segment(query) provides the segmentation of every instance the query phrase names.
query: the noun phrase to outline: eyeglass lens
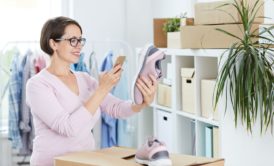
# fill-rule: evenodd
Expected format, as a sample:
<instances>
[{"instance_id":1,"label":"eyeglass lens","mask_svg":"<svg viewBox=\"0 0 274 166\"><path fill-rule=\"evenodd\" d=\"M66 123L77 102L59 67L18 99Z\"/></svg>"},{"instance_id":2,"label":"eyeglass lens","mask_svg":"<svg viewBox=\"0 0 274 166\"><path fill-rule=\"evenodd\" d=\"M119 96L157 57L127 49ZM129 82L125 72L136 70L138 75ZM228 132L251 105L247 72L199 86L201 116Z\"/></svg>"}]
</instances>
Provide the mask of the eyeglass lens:
<instances>
[{"instance_id":1,"label":"eyeglass lens","mask_svg":"<svg viewBox=\"0 0 274 166\"><path fill-rule=\"evenodd\" d=\"M69 38L71 46L76 47L78 44L79 42L83 47L86 41L86 39L84 38L76 39L78 38L71 38L70 40Z\"/></svg>"}]
</instances>

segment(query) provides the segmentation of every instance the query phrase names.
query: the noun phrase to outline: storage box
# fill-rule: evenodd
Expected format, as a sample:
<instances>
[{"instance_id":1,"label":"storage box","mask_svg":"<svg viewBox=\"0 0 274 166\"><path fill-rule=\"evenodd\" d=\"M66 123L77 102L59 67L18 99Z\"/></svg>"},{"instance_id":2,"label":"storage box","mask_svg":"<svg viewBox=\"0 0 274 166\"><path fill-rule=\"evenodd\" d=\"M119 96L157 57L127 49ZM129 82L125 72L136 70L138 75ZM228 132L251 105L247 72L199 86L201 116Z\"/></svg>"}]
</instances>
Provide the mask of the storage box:
<instances>
[{"instance_id":1,"label":"storage box","mask_svg":"<svg viewBox=\"0 0 274 166\"><path fill-rule=\"evenodd\" d=\"M208 118L216 120L218 120L218 114L217 110L214 110L213 103L214 98L213 98L215 83L216 85L216 80L214 79L207 79L209 80L203 79L205 80L201 80L201 106L202 116Z\"/></svg>"},{"instance_id":2,"label":"storage box","mask_svg":"<svg viewBox=\"0 0 274 166\"><path fill-rule=\"evenodd\" d=\"M137 150L123 147L111 147L113 148L102 149L102 150L91 152L93 151L77 152L68 154L58 157L55 158L55 166L96 166L100 165L105 166L143 166L140 164L135 163L134 158L136 151ZM172 161L173 166L224 166L224 159L199 157L191 156L187 155L171 154L170 157Z\"/></svg>"},{"instance_id":3,"label":"storage box","mask_svg":"<svg viewBox=\"0 0 274 166\"><path fill-rule=\"evenodd\" d=\"M157 104L168 107L171 107L171 102L172 98L171 93L171 86L163 84L158 83L160 84L158 84L157 99Z\"/></svg>"},{"instance_id":4,"label":"storage box","mask_svg":"<svg viewBox=\"0 0 274 166\"><path fill-rule=\"evenodd\" d=\"M164 23L169 19L166 18L155 18L153 21L154 39L154 43L155 47L166 48L167 46L167 34L163 31L163 27Z\"/></svg>"},{"instance_id":5,"label":"storage box","mask_svg":"<svg viewBox=\"0 0 274 166\"><path fill-rule=\"evenodd\" d=\"M238 13L237 9L233 6L232 5L222 6L224 4L233 2L228 0L226 1L211 2L201 3L196 3L195 6L195 25L208 24L219 24L238 23L242 23L240 15ZM263 23L265 18L261 18L264 16L264 5L262 5L258 12L257 17L260 17L254 20L254 23ZM245 1L251 6L255 5L256 0L243 0ZM263 1L259 1L259 5L261 5ZM238 0L239 2L240 4L240 0Z\"/></svg>"},{"instance_id":6,"label":"storage box","mask_svg":"<svg viewBox=\"0 0 274 166\"><path fill-rule=\"evenodd\" d=\"M194 77L195 73L195 69L193 68L181 68L182 84L182 110L189 113L195 114L195 79Z\"/></svg>"},{"instance_id":7,"label":"storage box","mask_svg":"<svg viewBox=\"0 0 274 166\"><path fill-rule=\"evenodd\" d=\"M172 119L172 114L168 112L161 110L157 110L156 113L157 121L156 119L157 124L157 128L156 126L157 132L157 138L165 143L169 151L172 151L173 145L173 141L172 124L173 120Z\"/></svg>"},{"instance_id":8,"label":"storage box","mask_svg":"<svg viewBox=\"0 0 274 166\"><path fill-rule=\"evenodd\" d=\"M168 36L167 39L167 48L170 48L177 49L181 48L181 33L179 32L168 32L167 35Z\"/></svg>"},{"instance_id":9,"label":"storage box","mask_svg":"<svg viewBox=\"0 0 274 166\"><path fill-rule=\"evenodd\" d=\"M242 24L228 24L226 25L205 25L189 26L185 26L181 28L181 38L182 48L229 48L233 43L238 42L239 42L239 40L224 33L216 30L216 28L219 28L224 30L240 38L244 38L242 33L243 29ZM269 25L252 24L254 25L251 27L251 31L252 31L256 30L254 34L258 34L260 29ZM253 41L258 41L258 38L254 38Z\"/></svg>"}]
</instances>

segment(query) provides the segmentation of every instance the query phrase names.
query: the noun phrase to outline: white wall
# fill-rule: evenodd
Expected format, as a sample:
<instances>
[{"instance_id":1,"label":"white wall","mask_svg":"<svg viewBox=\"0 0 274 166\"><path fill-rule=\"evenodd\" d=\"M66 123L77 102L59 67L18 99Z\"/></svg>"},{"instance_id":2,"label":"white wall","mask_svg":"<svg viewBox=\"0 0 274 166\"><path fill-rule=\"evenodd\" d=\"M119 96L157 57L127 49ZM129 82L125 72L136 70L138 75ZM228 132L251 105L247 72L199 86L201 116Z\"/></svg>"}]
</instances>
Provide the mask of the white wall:
<instances>
[{"instance_id":1,"label":"white wall","mask_svg":"<svg viewBox=\"0 0 274 166\"><path fill-rule=\"evenodd\" d=\"M108 50L113 50L114 52L118 52L117 48L118 48L117 44L113 44L113 42L109 42L109 44L105 41L125 41L126 30L125 27L125 10L126 12L125 4L125 0L117 0L113 1L105 0L70 0L67 1L63 0L63 14L66 16L71 17L78 21L81 26L83 31L83 36L88 40L84 48L84 52L89 54L94 48L96 52L96 56L99 66ZM93 42L96 41L96 44Z\"/></svg>"},{"instance_id":2,"label":"white wall","mask_svg":"<svg viewBox=\"0 0 274 166\"><path fill-rule=\"evenodd\" d=\"M182 13L187 12L187 16L189 17L193 17L194 15L194 10L193 6L196 1L196 0L157 0L152 0L152 6L153 4L152 12L154 18L165 18L179 16L181 12Z\"/></svg>"},{"instance_id":3,"label":"white wall","mask_svg":"<svg viewBox=\"0 0 274 166\"><path fill-rule=\"evenodd\" d=\"M105 0L78 0L74 2L74 18L83 26L84 34L89 40L96 40L117 39L124 39L125 33L125 4L124 0L117 0L113 1Z\"/></svg>"},{"instance_id":4,"label":"white wall","mask_svg":"<svg viewBox=\"0 0 274 166\"><path fill-rule=\"evenodd\" d=\"M153 34L152 17L152 13L151 11L152 7L151 0L126 0L126 39L128 43L130 43L133 48L139 47L143 47L146 43L150 43L153 42Z\"/></svg>"},{"instance_id":5,"label":"white wall","mask_svg":"<svg viewBox=\"0 0 274 166\"><path fill-rule=\"evenodd\" d=\"M239 122L237 128L235 128L234 123L234 117L233 112L231 107L229 107L225 116L221 122L221 137L222 151L222 155L225 159L226 166L267 166L274 165L274 136L269 132L260 134L260 128L258 121L255 126L252 134L248 133L243 126Z\"/></svg>"}]
</instances>

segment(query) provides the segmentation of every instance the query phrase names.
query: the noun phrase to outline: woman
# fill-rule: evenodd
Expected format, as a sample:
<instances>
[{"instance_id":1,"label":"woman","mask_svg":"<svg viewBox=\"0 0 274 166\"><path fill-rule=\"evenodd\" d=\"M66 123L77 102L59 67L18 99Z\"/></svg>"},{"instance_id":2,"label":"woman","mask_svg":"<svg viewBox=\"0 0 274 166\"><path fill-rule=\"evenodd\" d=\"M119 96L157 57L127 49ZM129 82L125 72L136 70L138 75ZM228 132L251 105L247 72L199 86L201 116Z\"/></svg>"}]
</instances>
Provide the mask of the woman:
<instances>
[{"instance_id":1,"label":"woman","mask_svg":"<svg viewBox=\"0 0 274 166\"><path fill-rule=\"evenodd\" d=\"M33 152L31 158L31 165L53 165L54 161L54 157L70 152L78 151L91 150L95 148L93 135L91 131L100 116L100 112L103 111L116 118L124 118L138 112L150 104L153 100L155 94L157 83L154 77L150 75L150 80L143 78L139 79L137 85L144 97L144 103L137 105L129 101L123 101L109 94L111 90L119 81L122 72L121 65L116 66L110 71L103 74L100 78L99 83L87 74L80 72L74 72L70 70L70 65L77 62L80 56L81 50L85 43L85 39L82 36L82 30L80 25L74 20L64 17L57 17L47 21L42 28L40 42L41 49L46 53L51 56L51 62L48 68L45 69L30 79L27 84L27 102L31 109L33 117L35 132L35 138L33 142Z\"/></svg>"}]
</instances>

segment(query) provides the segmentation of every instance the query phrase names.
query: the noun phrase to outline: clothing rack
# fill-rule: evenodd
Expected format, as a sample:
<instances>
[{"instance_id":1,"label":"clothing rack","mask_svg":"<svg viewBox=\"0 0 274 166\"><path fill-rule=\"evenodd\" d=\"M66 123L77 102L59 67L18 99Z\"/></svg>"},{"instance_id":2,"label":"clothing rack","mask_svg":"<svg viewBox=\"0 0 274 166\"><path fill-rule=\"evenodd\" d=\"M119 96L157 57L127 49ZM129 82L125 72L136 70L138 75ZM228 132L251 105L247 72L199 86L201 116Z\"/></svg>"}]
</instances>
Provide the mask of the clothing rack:
<instances>
[{"instance_id":1,"label":"clothing rack","mask_svg":"<svg viewBox=\"0 0 274 166\"><path fill-rule=\"evenodd\" d=\"M0 51L0 52L2 56L5 55L6 51L13 48L14 47L18 48L18 50L24 52L28 50L29 49L35 49L35 52L38 51L39 47L39 41L10 41L5 44ZM17 165L29 165L30 163L27 158L30 156L26 155L19 155L19 153L13 153L9 155L11 155L11 158L16 159L12 161L15 162L16 162ZM3 90L0 95L0 105L2 105L3 100L6 93L7 93L10 81L9 79L5 85L4 84ZM5 65L1 63L0 64L0 70L2 71L9 76L10 75L10 71L2 65ZM16 160L17 156L18 157L21 156L22 158L23 159ZM2 57L0 57L0 58L4 58Z\"/></svg>"},{"instance_id":2,"label":"clothing rack","mask_svg":"<svg viewBox=\"0 0 274 166\"><path fill-rule=\"evenodd\" d=\"M16 47L20 44L27 44L28 46L35 45L39 44L39 41L33 41L29 40L31 41L10 41L5 44L0 51L0 55L2 55L3 56L6 50L7 50L11 47L17 46ZM9 84L9 80L7 84L4 88L4 92L3 90L2 94L0 94L0 104L1 106L2 102L4 96L7 91ZM8 75L10 75L10 72L2 66L1 62L0 64L0 70L7 74ZM1 56L0 58L1 60Z\"/></svg>"}]
</instances>

